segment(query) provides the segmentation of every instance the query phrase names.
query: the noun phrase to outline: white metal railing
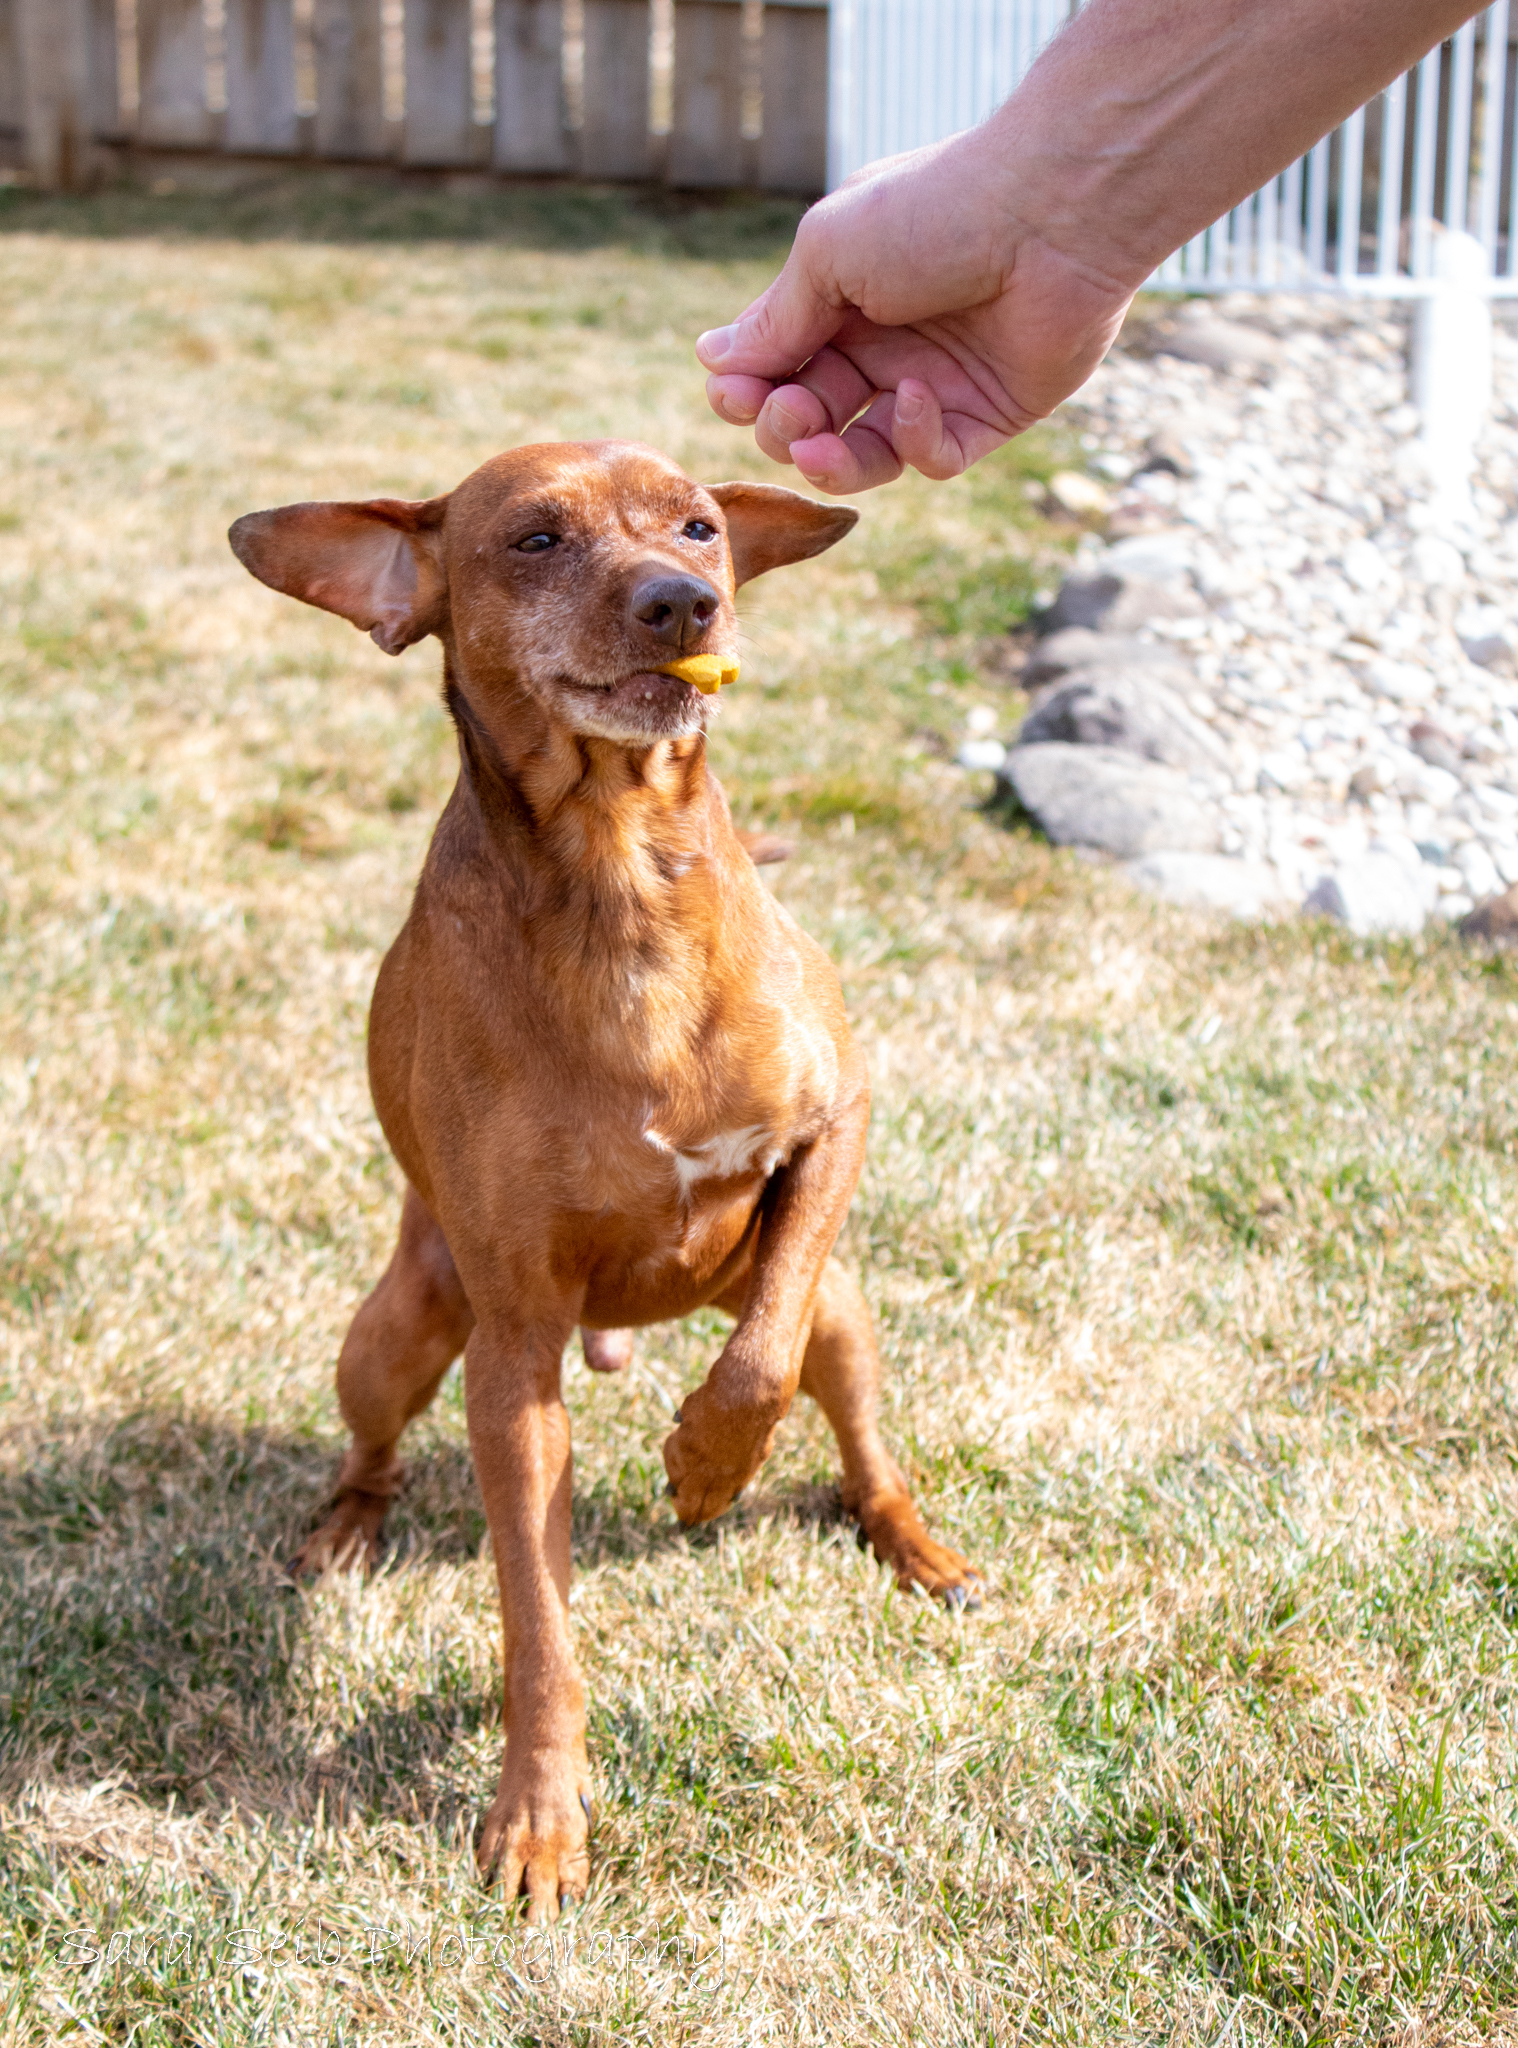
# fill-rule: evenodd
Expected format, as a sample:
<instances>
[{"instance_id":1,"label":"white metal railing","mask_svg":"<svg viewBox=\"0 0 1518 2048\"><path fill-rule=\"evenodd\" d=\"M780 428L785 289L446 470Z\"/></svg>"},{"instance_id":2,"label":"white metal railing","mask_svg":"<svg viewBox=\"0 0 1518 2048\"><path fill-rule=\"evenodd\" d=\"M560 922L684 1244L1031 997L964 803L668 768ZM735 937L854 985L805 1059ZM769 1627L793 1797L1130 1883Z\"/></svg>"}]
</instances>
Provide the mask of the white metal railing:
<instances>
[{"instance_id":1,"label":"white metal railing","mask_svg":"<svg viewBox=\"0 0 1518 2048\"><path fill-rule=\"evenodd\" d=\"M1492 295L1518 297L1518 166L1514 114L1518 93L1518 7L1498 0L1285 171L1161 264L1152 283L1179 290L1285 289L1418 297L1434 288L1436 229L1468 231L1484 247ZM830 0L829 185L876 158L944 138L984 118L1010 93L1080 0Z\"/></svg>"}]
</instances>

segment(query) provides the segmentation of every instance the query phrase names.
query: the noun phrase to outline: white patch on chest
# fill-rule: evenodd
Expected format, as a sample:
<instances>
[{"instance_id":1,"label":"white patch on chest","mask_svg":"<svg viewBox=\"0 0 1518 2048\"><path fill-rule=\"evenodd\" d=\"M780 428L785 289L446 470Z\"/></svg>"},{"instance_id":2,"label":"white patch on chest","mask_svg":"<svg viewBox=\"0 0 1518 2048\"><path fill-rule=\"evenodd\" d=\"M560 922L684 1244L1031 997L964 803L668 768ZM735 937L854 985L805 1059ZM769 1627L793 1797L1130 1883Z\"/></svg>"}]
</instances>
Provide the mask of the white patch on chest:
<instances>
[{"instance_id":1,"label":"white patch on chest","mask_svg":"<svg viewBox=\"0 0 1518 2048\"><path fill-rule=\"evenodd\" d=\"M700 1145L680 1151L651 1126L644 1130L644 1140L669 1158L678 1179L682 1198L688 1198L693 1187L701 1180L732 1177L755 1170L767 1177L779 1162L781 1150L773 1145L772 1135L761 1125L755 1124L716 1134Z\"/></svg>"}]
</instances>

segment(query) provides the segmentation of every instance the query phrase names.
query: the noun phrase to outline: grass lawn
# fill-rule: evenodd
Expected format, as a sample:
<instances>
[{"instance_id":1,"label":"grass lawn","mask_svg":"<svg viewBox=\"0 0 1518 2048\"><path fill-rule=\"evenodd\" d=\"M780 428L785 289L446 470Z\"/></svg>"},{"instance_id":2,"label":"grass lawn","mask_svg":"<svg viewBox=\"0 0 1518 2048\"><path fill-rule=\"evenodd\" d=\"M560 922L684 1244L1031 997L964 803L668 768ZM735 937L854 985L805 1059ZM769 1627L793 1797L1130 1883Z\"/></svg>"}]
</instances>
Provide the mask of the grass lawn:
<instances>
[{"instance_id":1,"label":"grass lawn","mask_svg":"<svg viewBox=\"0 0 1518 2048\"><path fill-rule=\"evenodd\" d=\"M1296 2043L1518 2040L1518 1428L1511 1373L1518 1263L1518 971L1446 940L1362 944L1308 922L1254 929L1195 921L976 808L979 790L942 759L973 705L998 698L987 650L1054 574L1060 540L1030 511L1028 481L1070 457L1079 421L1053 425L956 484L877 493L848 543L746 594L747 670L722 707L712 753L739 815L800 839L776 886L836 959L876 1084L870 1159L843 1243L882 1329L889 1432L933 1526L992 1580L985 1608L964 1620L896 1594L838 1516L830 1438L803 1401L751 1496L694 1538L672 1523L659 1453L673 1403L719 1345L717 1317L648 1333L625 1383L565 1367L576 1432L575 1612L599 1800L589 1900L548 1934L475 1885L468 1840L499 1766L496 1596L455 1375L409 1441L413 1476L379 1577L295 1592L280 1569L320 1501L341 1443L331 1369L350 1312L389 1254L398 1186L363 1080L366 1000L455 768L430 642L391 662L351 629L255 586L224 546L235 514L295 498L435 493L511 442L615 433L649 439L704 478L775 473L706 412L687 337L750 297L784 248L786 208L654 209L578 192L460 196L328 182L234 195L0 201L0 2042L267 2043Z\"/></svg>"}]
</instances>

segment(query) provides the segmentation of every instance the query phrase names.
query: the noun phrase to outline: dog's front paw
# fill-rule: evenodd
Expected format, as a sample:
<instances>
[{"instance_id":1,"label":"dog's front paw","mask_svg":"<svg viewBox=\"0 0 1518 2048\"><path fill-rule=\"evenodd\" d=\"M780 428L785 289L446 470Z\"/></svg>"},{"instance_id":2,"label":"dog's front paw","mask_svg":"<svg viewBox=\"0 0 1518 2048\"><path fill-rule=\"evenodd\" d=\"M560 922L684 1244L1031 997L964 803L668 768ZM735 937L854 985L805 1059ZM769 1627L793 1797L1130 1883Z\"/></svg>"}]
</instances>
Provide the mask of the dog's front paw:
<instances>
[{"instance_id":1,"label":"dog's front paw","mask_svg":"<svg viewBox=\"0 0 1518 2048\"><path fill-rule=\"evenodd\" d=\"M724 1407L705 1386L684 1398L678 1428L665 1440L663 1455L676 1514L687 1528L709 1520L724 1512L763 1465L772 1445L779 1418L771 1410Z\"/></svg>"},{"instance_id":2,"label":"dog's front paw","mask_svg":"<svg viewBox=\"0 0 1518 2048\"><path fill-rule=\"evenodd\" d=\"M541 1757L521 1773L513 1772L509 1755L498 1794L476 1831L475 1854L482 1882L497 1886L508 1900L526 1894L528 1923L545 1924L554 1921L565 1904L583 1899L589 1876L589 1835L592 1807L582 1772L571 1757Z\"/></svg>"}]
</instances>

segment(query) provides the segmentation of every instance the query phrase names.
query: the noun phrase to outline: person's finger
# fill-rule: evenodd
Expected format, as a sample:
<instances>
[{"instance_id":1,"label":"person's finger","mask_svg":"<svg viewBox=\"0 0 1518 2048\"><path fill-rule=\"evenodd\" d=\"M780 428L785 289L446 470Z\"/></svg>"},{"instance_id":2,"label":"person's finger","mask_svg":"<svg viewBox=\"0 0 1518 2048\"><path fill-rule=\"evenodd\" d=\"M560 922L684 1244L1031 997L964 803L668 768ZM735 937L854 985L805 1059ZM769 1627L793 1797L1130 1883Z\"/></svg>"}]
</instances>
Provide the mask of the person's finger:
<instances>
[{"instance_id":1,"label":"person's finger","mask_svg":"<svg viewBox=\"0 0 1518 2048\"><path fill-rule=\"evenodd\" d=\"M946 480L961 474L967 462L958 440L946 431L943 410L931 385L919 379L903 379L895 391L890 427L890 441L899 460L933 480Z\"/></svg>"},{"instance_id":2,"label":"person's finger","mask_svg":"<svg viewBox=\"0 0 1518 2048\"><path fill-rule=\"evenodd\" d=\"M732 424L751 425L756 421L773 387L767 379L736 375L726 377L713 374L707 378L706 388L709 404L718 415Z\"/></svg>"},{"instance_id":3,"label":"person's finger","mask_svg":"<svg viewBox=\"0 0 1518 2048\"><path fill-rule=\"evenodd\" d=\"M990 423L973 415L958 413L952 409L944 414L944 431L946 440L959 448L961 470L970 467L991 452L1026 430L1032 421L1017 425Z\"/></svg>"},{"instance_id":4,"label":"person's finger","mask_svg":"<svg viewBox=\"0 0 1518 2048\"><path fill-rule=\"evenodd\" d=\"M762 452L775 461L790 462L790 444L831 430L835 424L822 400L802 385L792 382L775 389L766 400L755 427L755 438Z\"/></svg>"},{"instance_id":5,"label":"person's finger","mask_svg":"<svg viewBox=\"0 0 1518 2048\"><path fill-rule=\"evenodd\" d=\"M849 357L833 347L823 347L788 384L775 394L778 399L799 389L813 395L825 408L825 424L838 433L870 402L877 388Z\"/></svg>"},{"instance_id":6,"label":"person's finger","mask_svg":"<svg viewBox=\"0 0 1518 2048\"><path fill-rule=\"evenodd\" d=\"M842 434L820 434L805 442L793 443L789 454L808 483L832 496L874 488L896 480L904 468L881 424L887 419L888 400L881 400Z\"/></svg>"},{"instance_id":7,"label":"person's finger","mask_svg":"<svg viewBox=\"0 0 1518 2048\"><path fill-rule=\"evenodd\" d=\"M789 460L789 447L794 441L829 432L838 433L873 399L875 388L848 358L832 348L823 348L795 379L775 389L765 403L756 426L756 439L762 451L776 460Z\"/></svg>"},{"instance_id":8,"label":"person's finger","mask_svg":"<svg viewBox=\"0 0 1518 2048\"><path fill-rule=\"evenodd\" d=\"M697 338L696 353L704 368L721 376L740 374L779 379L794 371L826 343L845 317L846 305L834 278L830 252L831 239L826 202L803 220L783 270L765 292L730 325L705 332Z\"/></svg>"}]
</instances>

